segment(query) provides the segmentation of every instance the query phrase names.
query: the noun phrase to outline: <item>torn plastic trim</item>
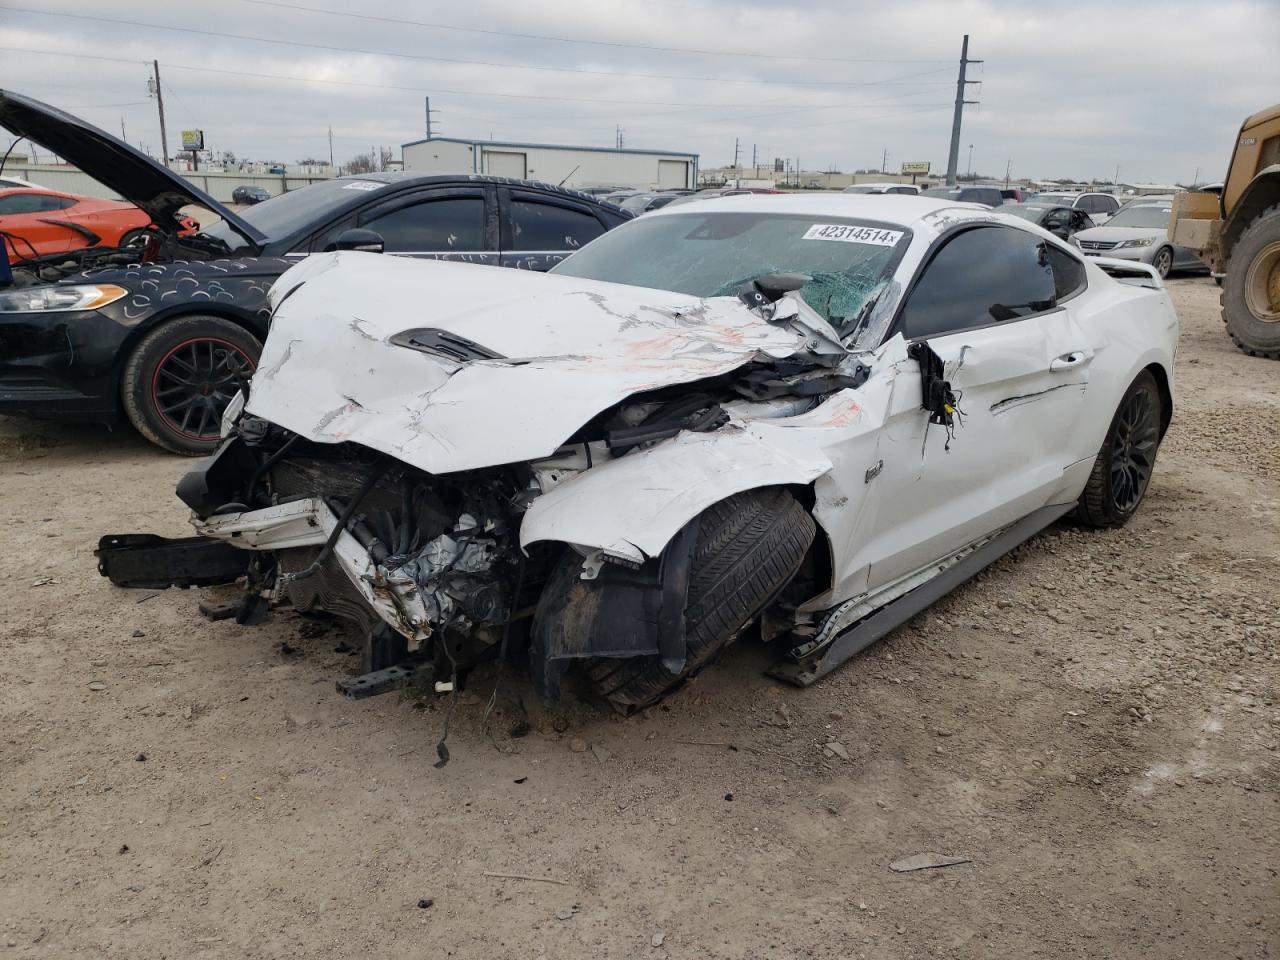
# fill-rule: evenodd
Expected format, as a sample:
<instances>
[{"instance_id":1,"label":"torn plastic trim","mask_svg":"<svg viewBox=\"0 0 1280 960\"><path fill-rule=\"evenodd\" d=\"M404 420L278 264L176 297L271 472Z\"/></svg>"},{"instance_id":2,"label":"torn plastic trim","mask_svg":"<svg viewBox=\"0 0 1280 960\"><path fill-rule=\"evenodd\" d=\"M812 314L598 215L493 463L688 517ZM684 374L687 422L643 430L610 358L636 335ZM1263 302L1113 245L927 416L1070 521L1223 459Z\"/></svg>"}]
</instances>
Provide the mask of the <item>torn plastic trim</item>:
<instances>
[{"instance_id":1,"label":"torn plastic trim","mask_svg":"<svg viewBox=\"0 0 1280 960\"><path fill-rule=\"evenodd\" d=\"M640 564L604 563L598 550L575 566L567 588L544 598L535 621L529 651L531 677L540 696L547 702L559 700L561 679L569 663L576 659L660 656L665 670L677 676L684 671L687 655L684 612L701 517L695 517L675 535L659 557Z\"/></svg>"},{"instance_id":2,"label":"torn plastic trim","mask_svg":"<svg viewBox=\"0 0 1280 960\"><path fill-rule=\"evenodd\" d=\"M272 551L298 547L323 545L336 527L338 517L318 498L307 498L257 510L213 516L203 520L192 520L198 534L251 550ZM412 579L391 574L373 562L367 550L345 529L338 536L334 544L332 556L369 606L388 624L409 639L409 648L414 650L431 635L430 622L416 584Z\"/></svg>"}]
</instances>

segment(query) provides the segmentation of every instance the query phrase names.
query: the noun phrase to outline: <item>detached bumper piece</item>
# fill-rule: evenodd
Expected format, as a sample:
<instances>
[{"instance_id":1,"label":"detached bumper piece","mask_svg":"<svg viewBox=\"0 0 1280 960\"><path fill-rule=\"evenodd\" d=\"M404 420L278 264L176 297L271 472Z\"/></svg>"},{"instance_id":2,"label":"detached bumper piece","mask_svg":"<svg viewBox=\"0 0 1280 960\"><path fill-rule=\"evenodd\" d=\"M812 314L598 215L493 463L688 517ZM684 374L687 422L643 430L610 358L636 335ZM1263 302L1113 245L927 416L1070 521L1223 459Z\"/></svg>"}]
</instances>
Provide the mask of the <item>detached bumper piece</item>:
<instances>
[{"instance_id":1,"label":"detached bumper piece","mask_svg":"<svg viewBox=\"0 0 1280 960\"><path fill-rule=\"evenodd\" d=\"M247 574L252 554L224 542L203 537L170 539L148 534L123 534L102 536L95 551L99 572L117 586L127 588L164 589L173 586L185 588L228 584Z\"/></svg>"},{"instance_id":2,"label":"detached bumper piece","mask_svg":"<svg viewBox=\"0 0 1280 960\"><path fill-rule=\"evenodd\" d=\"M347 699L358 700L386 693L420 683L429 683L434 677L433 665L425 661L415 661L411 660L383 669L337 681L335 685L337 692Z\"/></svg>"}]
</instances>

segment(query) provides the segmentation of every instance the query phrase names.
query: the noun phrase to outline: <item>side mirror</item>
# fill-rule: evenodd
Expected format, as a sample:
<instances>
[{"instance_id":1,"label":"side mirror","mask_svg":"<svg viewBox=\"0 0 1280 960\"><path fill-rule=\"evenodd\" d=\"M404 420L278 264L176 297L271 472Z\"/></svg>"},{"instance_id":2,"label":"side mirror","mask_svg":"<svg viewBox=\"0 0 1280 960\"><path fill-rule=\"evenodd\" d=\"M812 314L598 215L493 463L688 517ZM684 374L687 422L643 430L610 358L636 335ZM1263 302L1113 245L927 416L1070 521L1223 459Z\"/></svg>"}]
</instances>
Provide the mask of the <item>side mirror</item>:
<instances>
[{"instance_id":1,"label":"side mirror","mask_svg":"<svg viewBox=\"0 0 1280 960\"><path fill-rule=\"evenodd\" d=\"M385 242L382 236L374 231L361 228L352 228L344 231L332 242L326 246L326 252L333 251L356 251L376 253L384 253Z\"/></svg>"}]
</instances>

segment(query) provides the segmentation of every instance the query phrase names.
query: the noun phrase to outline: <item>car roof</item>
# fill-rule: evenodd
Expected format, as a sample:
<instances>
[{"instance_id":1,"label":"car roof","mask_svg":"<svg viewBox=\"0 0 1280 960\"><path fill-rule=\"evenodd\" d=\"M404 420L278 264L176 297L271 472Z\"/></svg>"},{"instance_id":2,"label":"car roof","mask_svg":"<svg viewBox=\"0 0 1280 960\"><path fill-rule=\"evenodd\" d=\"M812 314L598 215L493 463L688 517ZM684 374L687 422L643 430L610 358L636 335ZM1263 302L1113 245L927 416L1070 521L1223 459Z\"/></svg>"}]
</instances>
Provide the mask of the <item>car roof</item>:
<instances>
[{"instance_id":1,"label":"car roof","mask_svg":"<svg viewBox=\"0 0 1280 960\"><path fill-rule=\"evenodd\" d=\"M14 195L29 195L36 194L57 196L79 200L90 199L99 199L58 191L32 185L30 186L0 187L0 197Z\"/></svg>"},{"instance_id":2,"label":"car roof","mask_svg":"<svg viewBox=\"0 0 1280 960\"><path fill-rule=\"evenodd\" d=\"M991 212L991 208L970 204L961 204L941 198L908 195L858 194L832 192L817 194L745 194L720 197L704 208L718 212L780 213L814 216L836 216L878 221L910 228L937 211L949 208L965 211ZM672 203L646 216L672 216L699 212L697 208L688 203L677 206Z\"/></svg>"},{"instance_id":3,"label":"car roof","mask_svg":"<svg viewBox=\"0 0 1280 960\"><path fill-rule=\"evenodd\" d=\"M597 205L603 202L600 197L541 181L519 179L492 175L459 173L453 174L428 174L411 171L383 171L374 173L345 175L334 179L338 180L379 182L401 186L419 183L424 185L462 181L503 185L535 189L561 195L565 197Z\"/></svg>"}]
</instances>

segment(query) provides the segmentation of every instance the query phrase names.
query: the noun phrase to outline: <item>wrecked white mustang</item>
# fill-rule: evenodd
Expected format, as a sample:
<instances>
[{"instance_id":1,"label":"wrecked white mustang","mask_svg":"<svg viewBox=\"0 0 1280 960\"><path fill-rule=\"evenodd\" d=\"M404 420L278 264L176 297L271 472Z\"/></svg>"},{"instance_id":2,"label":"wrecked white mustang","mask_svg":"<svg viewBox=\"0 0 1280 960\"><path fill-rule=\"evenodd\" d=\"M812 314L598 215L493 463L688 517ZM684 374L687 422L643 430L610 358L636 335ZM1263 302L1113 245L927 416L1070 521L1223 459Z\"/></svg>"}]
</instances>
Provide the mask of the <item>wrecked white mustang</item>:
<instances>
[{"instance_id":1,"label":"wrecked white mustang","mask_svg":"<svg viewBox=\"0 0 1280 960\"><path fill-rule=\"evenodd\" d=\"M1176 316L1157 276L1130 263L1085 260L1046 231L998 212L915 197L734 197L657 212L605 234L546 275L355 253L313 256L284 275L272 290L273 324L245 405L233 411L224 447L179 485L201 537L190 550L217 549L222 572L246 576L246 598L229 614L253 622L275 603L355 622L365 634L365 675L338 685L352 697L382 691L423 672L454 688L478 661L524 646L539 691L556 697L565 668L577 664L598 693L625 709L653 703L753 623L781 649L774 675L807 685L1068 510L1089 526L1123 525L1142 500L1171 411ZM119 583L137 556L104 543L103 569ZM198 572L166 582L215 582Z\"/></svg>"}]
</instances>

